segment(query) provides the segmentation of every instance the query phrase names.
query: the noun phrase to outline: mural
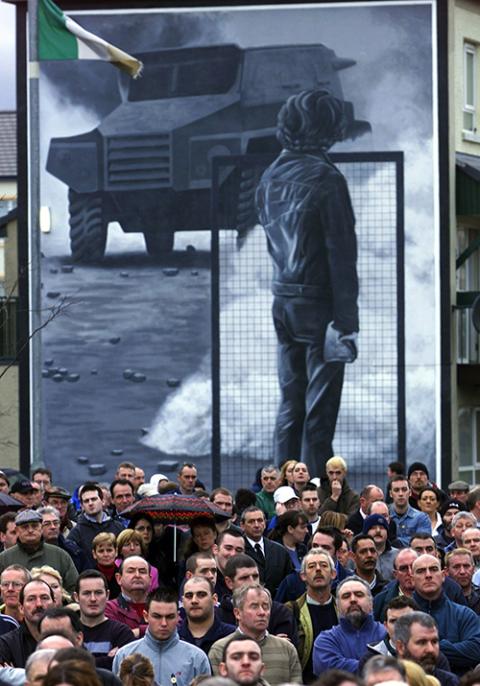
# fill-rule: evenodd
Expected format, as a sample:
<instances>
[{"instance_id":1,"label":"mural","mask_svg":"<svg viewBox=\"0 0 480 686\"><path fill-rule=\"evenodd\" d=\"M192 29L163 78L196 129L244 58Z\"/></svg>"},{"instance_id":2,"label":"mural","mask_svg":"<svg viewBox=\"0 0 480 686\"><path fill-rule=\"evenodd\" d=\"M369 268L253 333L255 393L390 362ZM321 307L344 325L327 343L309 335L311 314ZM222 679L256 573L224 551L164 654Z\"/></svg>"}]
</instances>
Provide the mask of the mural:
<instances>
[{"instance_id":1,"label":"mural","mask_svg":"<svg viewBox=\"0 0 480 686\"><path fill-rule=\"evenodd\" d=\"M271 261L253 200L260 175L281 149L275 137L277 113L288 97L305 89L326 89L345 104L345 132L332 148L332 157L347 181L355 215L358 244L359 318L358 361L347 366L333 446L352 466L351 482L383 477L385 464L404 452L408 460L422 459L433 469L436 450L436 405L438 401L437 321L439 304L435 281L438 260L435 187L434 50L431 41L435 4L360 3L323 5L79 12L71 14L83 27L143 59L145 76L133 82L106 63L42 62L40 86L41 204L51 209L53 229L42 236L42 294L45 306L63 302L62 313L43 330L43 457L65 483L74 484L90 475L108 481L120 457L141 462L149 472L175 473L176 463L195 460L206 483L211 484L213 434L215 474L231 487L251 482L256 466L274 458L274 429L279 401L275 334L271 312Z\"/></svg>"}]
</instances>

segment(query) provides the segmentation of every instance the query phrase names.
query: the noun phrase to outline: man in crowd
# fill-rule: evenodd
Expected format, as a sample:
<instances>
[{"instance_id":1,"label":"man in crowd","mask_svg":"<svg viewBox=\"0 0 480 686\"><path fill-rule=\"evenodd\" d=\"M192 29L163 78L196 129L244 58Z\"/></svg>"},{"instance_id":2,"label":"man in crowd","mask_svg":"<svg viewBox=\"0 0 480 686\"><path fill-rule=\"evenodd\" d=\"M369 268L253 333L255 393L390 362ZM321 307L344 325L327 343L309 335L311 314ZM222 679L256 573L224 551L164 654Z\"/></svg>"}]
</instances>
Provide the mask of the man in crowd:
<instances>
[{"instance_id":1,"label":"man in crowd","mask_svg":"<svg viewBox=\"0 0 480 686\"><path fill-rule=\"evenodd\" d=\"M463 541L462 537L464 532L469 528L476 528L477 522L475 515L471 512L466 512L460 511L453 516L451 524L451 534L454 540L445 548L445 552L447 553L458 547L463 547Z\"/></svg>"},{"instance_id":2,"label":"man in crowd","mask_svg":"<svg viewBox=\"0 0 480 686\"><path fill-rule=\"evenodd\" d=\"M314 682L316 677L313 671L313 662L312 658L314 638L322 631L329 629L338 624L337 612L335 602L331 592L332 581L336 575L335 565L331 555L321 548L312 548L302 560L301 577L306 586L306 592L294 601L285 603L292 611L297 622L299 640L296 644L302 667L303 677L303 683L308 684Z\"/></svg>"},{"instance_id":3,"label":"man in crowd","mask_svg":"<svg viewBox=\"0 0 480 686\"><path fill-rule=\"evenodd\" d=\"M411 537L414 533L423 532L431 534L431 524L428 515L415 509L409 504L410 490L409 483L406 477L402 476L394 476L390 483L390 494L393 501L390 510L392 520L395 521L397 528L397 536L403 546L408 546Z\"/></svg>"},{"instance_id":4,"label":"man in crowd","mask_svg":"<svg viewBox=\"0 0 480 686\"><path fill-rule=\"evenodd\" d=\"M377 643L369 644L367 651L361 661L361 665L363 664L373 656L378 655L386 655L397 656L396 648L392 642L393 638L393 632L396 621L402 616L418 610L418 607L412 599L404 595L400 595L391 599L386 608L386 618L384 622L384 626L387 633L381 641Z\"/></svg>"},{"instance_id":5,"label":"man in crowd","mask_svg":"<svg viewBox=\"0 0 480 686\"><path fill-rule=\"evenodd\" d=\"M39 629L41 636L41 643L43 647L52 647L52 645L44 643L48 637L64 635L76 646L81 646L84 638L81 621L79 616L74 610L64 607L50 607L45 612L39 623Z\"/></svg>"},{"instance_id":6,"label":"man in crowd","mask_svg":"<svg viewBox=\"0 0 480 686\"><path fill-rule=\"evenodd\" d=\"M135 637L144 636L147 627L145 616L147 596L151 582L150 564L140 556L130 556L123 560L116 577L121 591L117 598L108 601L105 610L106 617L121 622L126 625L132 630Z\"/></svg>"},{"instance_id":7,"label":"man in crowd","mask_svg":"<svg viewBox=\"0 0 480 686\"><path fill-rule=\"evenodd\" d=\"M110 486L111 501L114 508L114 515L124 526L128 526L128 520L123 518L121 515L123 511L135 502L135 494L133 481L124 478L122 479L118 478L113 481Z\"/></svg>"},{"instance_id":8,"label":"man in crowd","mask_svg":"<svg viewBox=\"0 0 480 686\"><path fill-rule=\"evenodd\" d=\"M37 649L28 659L25 666L25 686L41 686L45 677L46 677L50 663L55 654L56 651L51 649Z\"/></svg>"},{"instance_id":9,"label":"man in crowd","mask_svg":"<svg viewBox=\"0 0 480 686\"><path fill-rule=\"evenodd\" d=\"M267 519L270 520L275 514L275 503L273 497L274 492L280 484L279 482L280 472L275 465L268 465L262 468L260 477L262 488L256 495L256 504L264 513Z\"/></svg>"},{"instance_id":10,"label":"man in crowd","mask_svg":"<svg viewBox=\"0 0 480 686\"><path fill-rule=\"evenodd\" d=\"M222 510L229 515L229 519L220 522L216 522L216 527L219 534L227 530L235 530L241 533L240 528L233 524L234 515L233 508L233 495L227 488L219 487L210 492L210 501Z\"/></svg>"},{"instance_id":11,"label":"man in crowd","mask_svg":"<svg viewBox=\"0 0 480 686\"><path fill-rule=\"evenodd\" d=\"M300 491L300 506L303 513L307 516L309 537L311 537L315 532L320 523L319 508L320 510L320 502L318 494L318 490L315 484L309 481Z\"/></svg>"},{"instance_id":12,"label":"man in crowd","mask_svg":"<svg viewBox=\"0 0 480 686\"><path fill-rule=\"evenodd\" d=\"M377 570L378 558L377 548L373 537L365 534L359 534L352 539L351 550L351 556L354 563L354 573L359 577L368 583L373 596L378 595L385 586L387 582Z\"/></svg>"},{"instance_id":13,"label":"man in crowd","mask_svg":"<svg viewBox=\"0 0 480 686\"><path fill-rule=\"evenodd\" d=\"M71 505L72 512L70 512L69 503L71 496L67 490L61 487L52 486L44 492L44 501L46 505L53 507L59 512L61 521L60 526L60 531L66 537L75 524L72 520L72 516L76 518L76 514L73 510L73 505Z\"/></svg>"},{"instance_id":14,"label":"man in crowd","mask_svg":"<svg viewBox=\"0 0 480 686\"><path fill-rule=\"evenodd\" d=\"M243 531L245 540L245 552L253 558L257 564L261 580L273 595L275 593L281 581L294 569L288 551L281 545L268 539L263 536L266 526L265 515L257 506L245 508L241 516L241 527Z\"/></svg>"},{"instance_id":15,"label":"man in crowd","mask_svg":"<svg viewBox=\"0 0 480 686\"><path fill-rule=\"evenodd\" d=\"M185 463L181 467L177 477L178 489L177 491L179 494L190 495L194 493L197 477L197 471L196 466L192 463Z\"/></svg>"},{"instance_id":16,"label":"man in crowd","mask_svg":"<svg viewBox=\"0 0 480 686\"><path fill-rule=\"evenodd\" d=\"M437 495L440 504L442 504L447 498L446 494L438 488L435 484L430 481L428 469L424 463L419 462L415 462L410 465L407 475L410 488L410 496L409 501L411 506L418 509L418 501L419 495L422 489L428 486L432 488Z\"/></svg>"},{"instance_id":17,"label":"man in crowd","mask_svg":"<svg viewBox=\"0 0 480 686\"><path fill-rule=\"evenodd\" d=\"M478 615L480 614L480 588L472 583L472 578L475 570L473 558L471 551L465 548L457 548L446 555L445 563L445 570L448 576L459 584L465 597L468 606Z\"/></svg>"},{"instance_id":18,"label":"man in crowd","mask_svg":"<svg viewBox=\"0 0 480 686\"><path fill-rule=\"evenodd\" d=\"M69 554L57 546L50 545L42 540L42 516L33 510L27 509L18 513L15 520L18 536L18 541L16 545L0 553L0 574L8 565L18 564L30 570L34 567L39 567L43 565L48 565L59 571L62 577L64 588L70 592L74 589L78 573Z\"/></svg>"},{"instance_id":19,"label":"man in crowd","mask_svg":"<svg viewBox=\"0 0 480 686\"><path fill-rule=\"evenodd\" d=\"M386 633L383 623L374 621L372 611L373 603L369 584L357 576L346 579L338 585L336 594L337 604L340 620L338 625L329 630L320 633L315 640L313 655L313 671L317 676L329 669L340 669L355 673L359 672L359 661L367 650L368 644L376 643L383 639Z\"/></svg>"},{"instance_id":20,"label":"man in crowd","mask_svg":"<svg viewBox=\"0 0 480 686\"><path fill-rule=\"evenodd\" d=\"M255 561L249 556L245 554L238 554L229 559L225 568L225 582L229 594L224 595L217 613L220 619L225 623L236 624L233 602L233 595L236 590L247 584L254 584L259 583L259 570ZM295 620L291 611L281 603L274 601L271 604L268 628L269 633L278 636L287 637L297 644L297 629Z\"/></svg>"},{"instance_id":21,"label":"man in crowd","mask_svg":"<svg viewBox=\"0 0 480 686\"><path fill-rule=\"evenodd\" d=\"M369 484L362 489L359 498L359 509L354 512L348 519L346 528L353 532L354 536L363 532L363 527L364 521L369 514L369 508L372 503L378 501L384 501L384 494L381 488L380 488L374 484Z\"/></svg>"},{"instance_id":22,"label":"man in crowd","mask_svg":"<svg viewBox=\"0 0 480 686\"><path fill-rule=\"evenodd\" d=\"M82 512L78 517L76 526L71 530L68 536L68 540L72 540L81 548L85 555L87 568L95 568L95 562L92 555L92 542L96 535L103 532L113 533L117 536L124 528L121 522L114 520L105 513L103 509L103 494L100 486L92 482L88 482L83 485L79 491L79 496Z\"/></svg>"},{"instance_id":23,"label":"man in crowd","mask_svg":"<svg viewBox=\"0 0 480 686\"><path fill-rule=\"evenodd\" d=\"M321 514L325 511L330 511L339 512L349 516L359 509L359 497L357 493L351 489L346 480L347 469L347 465L344 459L338 456L333 456L326 463L326 470L327 478L322 478L319 490L319 494L321 505L319 513Z\"/></svg>"},{"instance_id":24,"label":"man in crowd","mask_svg":"<svg viewBox=\"0 0 480 686\"><path fill-rule=\"evenodd\" d=\"M475 568L477 571L480 567L480 529L476 527L470 527L465 530L462 535L462 541L463 547L467 549L471 552Z\"/></svg>"},{"instance_id":25,"label":"man in crowd","mask_svg":"<svg viewBox=\"0 0 480 686\"><path fill-rule=\"evenodd\" d=\"M438 668L440 648L439 632L434 618L423 612L412 612L399 618L395 624L393 637L398 655L402 660L410 660L421 666L425 672L437 678L442 686L457 686L459 680L453 673Z\"/></svg>"},{"instance_id":26,"label":"man in crowd","mask_svg":"<svg viewBox=\"0 0 480 686\"><path fill-rule=\"evenodd\" d=\"M45 506L40 508L36 511L42 516L42 534L44 542L52 545L57 546L69 554L73 561L77 571L81 572L85 566L85 557L81 549L73 541L67 540L61 532L61 523L60 514L58 510L52 506Z\"/></svg>"},{"instance_id":27,"label":"man in crowd","mask_svg":"<svg viewBox=\"0 0 480 686\"><path fill-rule=\"evenodd\" d=\"M363 534L372 537L374 541L378 556L376 566L376 568L382 578L389 582L393 577L393 567L395 558L398 553L398 549L393 547L388 541L389 523L386 518L378 514L369 515L364 521L363 528Z\"/></svg>"},{"instance_id":28,"label":"man in crowd","mask_svg":"<svg viewBox=\"0 0 480 686\"><path fill-rule=\"evenodd\" d=\"M218 675L224 647L234 636L245 635L256 640L261 648L264 662L266 666L265 673L265 680L273 686L283 683L302 683L301 667L296 649L288 640L269 634L267 630L271 607L271 596L267 589L258 584L249 584L235 590L233 599L235 616L238 623L238 629L232 635L215 642L208 653L213 672Z\"/></svg>"},{"instance_id":29,"label":"man in crowd","mask_svg":"<svg viewBox=\"0 0 480 686\"><path fill-rule=\"evenodd\" d=\"M137 492L139 487L145 483L145 471L140 467L136 466L135 468L134 483L135 492Z\"/></svg>"},{"instance_id":30,"label":"man in crowd","mask_svg":"<svg viewBox=\"0 0 480 686\"><path fill-rule=\"evenodd\" d=\"M475 517L476 521L480 524L480 487L477 486L472 490L469 493L466 500L466 506L468 511L472 513Z\"/></svg>"},{"instance_id":31,"label":"man in crowd","mask_svg":"<svg viewBox=\"0 0 480 686\"><path fill-rule=\"evenodd\" d=\"M23 620L23 613L21 608L19 599L21 590L26 583L31 579L30 573L23 565L14 564L5 568L0 576L0 587L3 604L0 608L2 613L15 619L20 624Z\"/></svg>"},{"instance_id":32,"label":"man in crowd","mask_svg":"<svg viewBox=\"0 0 480 686\"><path fill-rule=\"evenodd\" d=\"M448 494L450 499L453 499L462 502L465 506L469 493L470 487L468 483L462 480L458 480L449 484L448 489Z\"/></svg>"},{"instance_id":33,"label":"man in crowd","mask_svg":"<svg viewBox=\"0 0 480 686\"><path fill-rule=\"evenodd\" d=\"M200 576L209 580L215 588L217 581L217 565L214 555L208 551L191 554L186 562L186 567L185 578L186 580L195 576Z\"/></svg>"},{"instance_id":34,"label":"man in crowd","mask_svg":"<svg viewBox=\"0 0 480 686\"><path fill-rule=\"evenodd\" d=\"M228 642L224 647L221 661L218 669L219 675L231 680L239 686L268 686L266 681L262 678L265 668L260 647L255 640L247 636L236 636Z\"/></svg>"},{"instance_id":35,"label":"man in crowd","mask_svg":"<svg viewBox=\"0 0 480 686\"><path fill-rule=\"evenodd\" d=\"M80 607L80 618L82 626L84 645L87 650L95 656L96 666L111 669L115 652L120 647L136 639L129 627L124 623L105 617L105 609L109 596L108 585L104 576L96 570L88 570L79 575L74 598Z\"/></svg>"},{"instance_id":36,"label":"man in crowd","mask_svg":"<svg viewBox=\"0 0 480 686\"><path fill-rule=\"evenodd\" d=\"M52 591L46 582L39 580L33 580L26 583L20 592L20 604L24 620L20 627L0 637L0 663L6 663L14 667L24 667L28 658L34 651L37 643L40 639L40 633L39 626L46 610L54 605L54 597Z\"/></svg>"},{"instance_id":37,"label":"man in crowd","mask_svg":"<svg viewBox=\"0 0 480 686\"><path fill-rule=\"evenodd\" d=\"M173 686L189 686L190 682L197 676L211 674L211 668L207 657L202 650L180 639L177 630L179 619L177 594L167 589L158 589L147 596L145 610L148 627L144 637L129 644L119 649L115 656L113 664L113 672L118 675L122 661L125 657L134 653L139 653L149 658L154 667L155 681L159 684L167 684Z\"/></svg>"},{"instance_id":38,"label":"man in crowd","mask_svg":"<svg viewBox=\"0 0 480 686\"><path fill-rule=\"evenodd\" d=\"M117 467L115 475L115 480L127 480L134 485L136 477L136 466L132 462L126 461L122 461Z\"/></svg>"},{"instance_id":39,"label":"man in crowd","mask_svg":"<svg viewBox=\"0 0 480 686\"><path fill-rule=\"evenodd\" d=\"M456 674L461 674L477 665L480 661L480 626L477 615L469 608L453 602L447 597L443 590L444 576L438 558L431 555L421 555L413 562L413 569L414 591L413 598L421 610L432 616L437 622L440 640L440 648L449 661L452 669Z\"/></svg>"},{"instance_id":40,"label":"man in crowd","mask_svg":"<svg viewBox=\"0 0 480 686\"><path fill-rule=\"evenodd\" d=\"M215 589L220 603L224 595L229 594L231 590L226 586L224 577L226 566L229 560L236 555L245 554L245 540L241 532L231 529L229 529L220 533L217 537L216 544L214 547L214 552L217 569L217 575L215 583Z\"/></svg>"},{"instance_id":41,"label":"man in crowd","mask_svg":"<svg viewBox=\"0 0 480 686\"><path fill-rule=\"evenodd\" d=\"M13 484L10 490L10 495L22 503L24 508L35 508L37 504L37 499L36 490L31 481L24 479L22 479Z\"/></svg>"},{"instance_id":42,"label":"man in crowd","mask_svg":"<svg viewBox=\"0 0 480 686\"><path fill-rule=\"evenodd\" d=\"M44 493L52 484L52 471L45 467L37 467L32 473L32 482L37 483Z\"/></svg>"},{"instance_id":43,"label":"man in crowd","mask_svg":"<svg viewBox=\"0 0 480 686\"><path fill-rule=\"evenodd\" d=\"M16 529L15 521L16 513L9 511L0 516L0 539L1 551L6 550L14 546L17 542L17 537L18 535Z\"/></svg>"},{"instance_id":44,"label":"man in crowd","mask_svg":"<svg viewBox=\"0 0 480 686\"><path fill-rule=\"evenodd\" d=\"M466 511L466 506L458 500L448 500L440 507L439 512L442 518L442 524L437 531L435 536L435 540L437 547L443 550L455 540L451 533L451 526L454 515L461 511Z\"/></svg>"},{"instance_id":45,"label":"man in crowd","mask_svg":"<svg viewBox=\"0 0 480 686\"><path fill-rule=\"evenodd\" d=\"M375 686L384 682L407 683L406 671L403 665L396 658L391 655L382 655L384 654L371 657L361 670L364 686Z\"/></svg>"},{"instance_id":46,"label":"man in crowd","mask_svg":"<svg viewBox=\"0 0 480 686\"><path fill-rule=\"evenodd\" d=\"M194 576L185 581L182 598L182 604L186 619L180 625L178 631L180 638L200 648L207 654L215 641L231 634L236 630L235 624L228 624L221 621L215 613L215 607L218 599L214 592L212 583L206 577Z\"/></svg>"}]
</instances>

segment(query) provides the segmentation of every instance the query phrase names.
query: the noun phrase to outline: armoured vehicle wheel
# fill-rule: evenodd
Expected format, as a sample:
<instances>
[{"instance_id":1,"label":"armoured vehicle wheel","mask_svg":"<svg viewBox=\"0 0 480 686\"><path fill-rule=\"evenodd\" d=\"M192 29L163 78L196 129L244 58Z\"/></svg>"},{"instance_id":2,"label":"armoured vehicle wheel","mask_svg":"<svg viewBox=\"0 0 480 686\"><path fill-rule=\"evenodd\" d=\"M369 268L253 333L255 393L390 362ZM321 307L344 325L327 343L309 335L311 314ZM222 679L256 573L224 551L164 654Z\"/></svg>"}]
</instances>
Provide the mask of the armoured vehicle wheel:
<instances>
[{"instance_id":1,"label":"armoured vehicle wheel","mask_svg":"<svg viewBox=\"0 0 480 686\"><path fill-rule=\"evenodd\" d=\"M150 231L148 232L144 232L145 241L148 254L152 256L161 256L172 251L174 243L174 231Z\"/></svg>"},{"instance_id":2,"label":"armoured vehicle wheel","mask_svg":"<svg viewBox=\"0 0 480 686\"><path fill-rule=\"evenodd\" d=\"M70 188L69 193L70 239L71 252L74 260L80 262L94 262L102 259L105 252L107 233L107 224L103 217L102 200L101 196L89 194L80 194Z\"/></svg>"}]
</instances>

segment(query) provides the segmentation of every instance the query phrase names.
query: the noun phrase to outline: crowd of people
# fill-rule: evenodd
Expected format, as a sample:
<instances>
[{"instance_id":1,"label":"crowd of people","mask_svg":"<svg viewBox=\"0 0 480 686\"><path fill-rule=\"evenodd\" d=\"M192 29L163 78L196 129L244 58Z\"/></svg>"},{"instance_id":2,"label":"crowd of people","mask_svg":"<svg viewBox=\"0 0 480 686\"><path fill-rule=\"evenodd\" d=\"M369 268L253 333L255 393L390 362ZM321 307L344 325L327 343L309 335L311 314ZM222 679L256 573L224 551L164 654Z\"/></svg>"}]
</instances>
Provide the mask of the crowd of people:
<instances>
[{"instance_id":1,"label":"crowd of people","mask_svg":"<svg viewBox=\"0 0 480 686\"><path fill-rule=\"evenodd\" d=\"M36 686L99 686L103 684L136 686L277 686L281 684L314 684L318 686L374 686L381 683L426 686L480 686L480 489L461 481L452 482L445 491L432 482L425 464L391 462L383 484L366 484L358 494L349 486L345 459L331 457L322 478L312 477L306 465L295 460L262 466L253 485L233 493L222 487L207 492L194 463L182 464L175 481L156 473L146 483L143 469L127 461L119 464L112 483L85 482L72 493L56 484L50 469L36 468L30 478L12 482L0 471L0 493L9 494L18 503L0 516L0 684ZM146 496L177 494L210 501L218 513L191 517L188 524L169 524L156 518L151 508L141 508Z\"/></svg>"}]
</instances>

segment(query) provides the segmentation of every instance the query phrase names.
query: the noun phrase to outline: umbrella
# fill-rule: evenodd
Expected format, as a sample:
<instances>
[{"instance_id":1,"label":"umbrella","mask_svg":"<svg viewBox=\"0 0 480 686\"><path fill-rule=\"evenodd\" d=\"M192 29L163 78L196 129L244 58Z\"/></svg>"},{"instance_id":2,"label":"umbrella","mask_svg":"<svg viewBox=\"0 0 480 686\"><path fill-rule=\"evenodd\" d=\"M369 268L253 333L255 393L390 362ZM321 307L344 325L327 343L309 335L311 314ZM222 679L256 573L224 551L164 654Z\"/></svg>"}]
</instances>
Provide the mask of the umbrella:
<instances>
[{"instance_id":1,"label":"umbrella","mask_svg":"<svg viewBox=\"0 0 480 686\"><path fill-rule=\"evenodd\" d=\"M7 512L19 510L21 508L25 507L23 503L11 496L5 493L0 492L0 515Z\"/></svg>"},{"instance_id":2,"label":"umbrella","mask_svg":"<svg viewBox=\"0 0 480 686\"><path fill-rule=\"evenodd\" d=\"M172 494L157 494L152 496L148 496L134 503L121 513L122 517L132 519L142 514L147 515L153 520L167 524L188 524L199 518L208 518L217 521L224 521L230 518L228 514L209 501L194 495ZM176 560L176 527L174 533L174 557Z\"/></svg>"}]
</instances>

